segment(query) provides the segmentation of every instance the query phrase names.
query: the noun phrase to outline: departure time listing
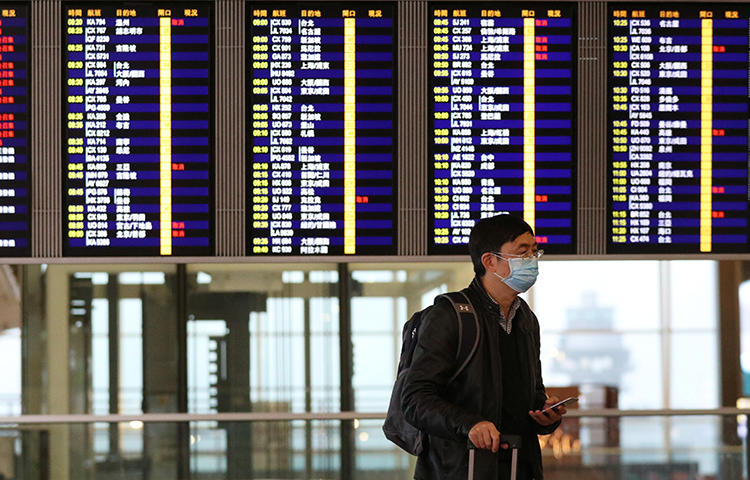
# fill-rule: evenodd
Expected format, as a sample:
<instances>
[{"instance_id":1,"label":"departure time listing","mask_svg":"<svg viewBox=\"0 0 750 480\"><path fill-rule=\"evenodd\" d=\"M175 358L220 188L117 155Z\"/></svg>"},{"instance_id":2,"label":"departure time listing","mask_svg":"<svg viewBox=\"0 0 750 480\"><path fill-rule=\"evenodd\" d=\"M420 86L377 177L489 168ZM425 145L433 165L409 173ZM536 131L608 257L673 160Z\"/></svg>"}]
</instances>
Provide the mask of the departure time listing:
<instances>
[{"instance_id":1,"label":"departure time listing","mask_svg":"<svg viewBox=\"0 0 750 480\"><path fill-rule=\"evenodd\" d=\"M549 252L570 253L575 250L574 141L575 30L574 26L575 4L533 4L446 3L430 3L431 21L430 64L430 113L431 137L429 153L431 186L429 195L431 239L430 253L465 253L471 229L478 219L503 213L512 213L523 217L535 231L539 245Z\"/></svg>"},{"instance_id":2,"label":"departure time listing","mask_svg":"<svg viewBox=\"0 0 750 480\"><path fill-rule=\"evenodd\" d=\"M63 254L79 256L116 255L210 255L212 251L212 91L212 32L211 9L205 3L160 3L154 4L68 4L64 5L65 37L64 76L65 80L64 176L65 240Z\"/></svg>"},{"instance_id":3,"label":"departure time listing","mask_svg":"<svg viewBox=\"0 0 750 480\"><path fill-rule=\"evenodd\" d=\"M609 85L610 108L609 113L609 253L712 253L748 251L748 62L750 8L740 4L662 5L616 4L609 7L610 60L612 69Z\"/></svg>"},{"instance_id":4,"label":"departure time listing","mask_svg":"<svg viewBox=\"0 0 750 480\"><path fill-rule=\"evenodd\" d=\"M249 4L249 91L248 120L251 150L248 165L248 255L310 255L395 254L395 234L395 50L394 5L389 3L319 3Z\"/></svg>"}]
</instances>

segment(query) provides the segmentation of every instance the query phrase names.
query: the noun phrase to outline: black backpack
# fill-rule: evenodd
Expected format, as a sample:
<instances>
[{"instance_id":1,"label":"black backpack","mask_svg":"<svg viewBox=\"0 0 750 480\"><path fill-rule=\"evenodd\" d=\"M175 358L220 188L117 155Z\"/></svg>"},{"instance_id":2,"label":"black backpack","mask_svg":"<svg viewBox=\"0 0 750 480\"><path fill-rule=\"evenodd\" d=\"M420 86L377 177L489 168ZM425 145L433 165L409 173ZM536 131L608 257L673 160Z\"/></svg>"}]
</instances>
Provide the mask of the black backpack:
<instances>
[{"instance_id":1,"label":"black backpack","mask_svg":"<svg viewBox=\"0 0 750 480\"><path fill-rule=\"evenodd\" d=\"M402 345L396 380L394 384L388 410L383 428L386 437L408 453L419 456L423 449L423 432L410 424L405 420L401 407L401 394L406 375L410 368L415 348L418 342L419 330L422 318L434 305L413 314L411 318L404 325L402 337ZM459 325L458 332L456 360L457 369L449 381L452 382L466 367L476 351L479 341L480 331L479 320L472 304L467 296L462 292L450 292L436 297L435 305L440 297L449 299L456 312L456 318Z\"/></svg>"}]
</instances>

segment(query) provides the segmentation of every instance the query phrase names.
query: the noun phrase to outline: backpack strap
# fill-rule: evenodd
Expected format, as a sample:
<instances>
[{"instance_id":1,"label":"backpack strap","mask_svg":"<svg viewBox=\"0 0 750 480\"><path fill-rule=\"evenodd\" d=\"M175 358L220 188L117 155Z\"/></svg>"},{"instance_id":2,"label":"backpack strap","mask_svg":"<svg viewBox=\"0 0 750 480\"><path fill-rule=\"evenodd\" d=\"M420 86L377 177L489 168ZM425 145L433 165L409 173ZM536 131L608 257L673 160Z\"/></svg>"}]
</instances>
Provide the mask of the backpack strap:
<instances>
[{"instance_id":1,"label":"backpack strap","mask_svg":"<svg viewBox=\"0 0 750 480\"><path fill-rule=\"evenodd\" d=\"M456 359L459 367L450 379L449 384L462 372L469 362L478 348L480 328L478 316L469 298L462 292L450 292L439 295L449 300L457 315L458 329L458 343L456 355Z\"/></svg>"}]
</instances>

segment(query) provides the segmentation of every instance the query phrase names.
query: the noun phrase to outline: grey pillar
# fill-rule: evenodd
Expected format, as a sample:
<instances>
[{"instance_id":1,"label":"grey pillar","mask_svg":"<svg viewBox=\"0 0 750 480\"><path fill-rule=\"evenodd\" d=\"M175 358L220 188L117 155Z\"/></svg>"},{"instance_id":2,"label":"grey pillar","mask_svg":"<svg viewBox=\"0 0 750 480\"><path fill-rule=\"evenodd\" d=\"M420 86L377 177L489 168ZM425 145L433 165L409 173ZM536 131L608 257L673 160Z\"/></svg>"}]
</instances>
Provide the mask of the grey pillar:
<instances>
[{"instance_id":1,"label":"grey pillar","mask_svg":"<svg viewBox=\"0 0 750 480\"><path fill-rule=\"evenodd\" d=\"M40 266L36 265L23 266L21 278L22 296L22 414L29 415L45 413L46 402L45 385L43 380L47 374L45 359L46 345L46 322L44 306L43 274ZM22 450L19 478L42 479L48 478L49 468L49 433L45 431L24 431L21 436Z\"/></svg>"},{"instance_id":2,"label":"grey pillar","mask_svg":"<svg viewBox=\"0 0 750 480\"><path fill-rule=\"evenodd\" d=\"M86 414L91 413L92 380L91 375L91 310L93 291L93 286L90 278L75 278L71 276L68 280L69 289L68 318L69 339L68 348L69 380L69 414ZM70 478L78 480L94 479L95 473L95 464L93 450L93 424L75 424L70 426L70 447L69 451L70 471Z\"/></svg>"},{"instance_id":3,"label":"grey pillar","mask_svg":"<svg viewBox=\"0 0 750 480\"><path fill-rule=\"evenodd\" d=\"M179 318L176 312L174 293L176 283L174 276L168 275L165 285L150 285L142 290L143 326L143 413L172 413L180 411L180 396L179 353L180 345L185 343L185 338L180 338L178 325L179 321L185 322L185 318ZM164 423L146 423L144 427L144 455L145 465L144 480L175 480L185 478L180 476L181 466L186 460L182 458L181 442L183 441L179 425Z\"/></svg>"},{"instance_id":4,"label":"grey pillar","mask_svg":"<svg viewBox=\"0 0 750 480\"><path fill-rule=\"evenodd\" d=\"M742 261L719 261L719 338L721 393L721 406L735 407L737 399L742 395L742 388L740 358L740 324L739 287L742 281ZM742 478L742 460L741 456L720 455L719 472L719 479L724 480ZM736 417L723 417L722 428L722 445L727 446L742 445L737 433L737 424Z\"/></svg>"},{"instance_id":5,"label":"grey pillar","mask_svg":"<svg viewBox=\"0 0 750 480\"><path fill-rule=\"evenodd\" d=\"M340 403L341 411L354 411L353 372L353 354L350 299L350 275L347 263L338 264L339 292L339 330L341 374L340 387ZM340 479L345 480L354 479L355 465L355 447L353 422L349 420L341 420L341 464Z\"/></svg>"}]
</instances>

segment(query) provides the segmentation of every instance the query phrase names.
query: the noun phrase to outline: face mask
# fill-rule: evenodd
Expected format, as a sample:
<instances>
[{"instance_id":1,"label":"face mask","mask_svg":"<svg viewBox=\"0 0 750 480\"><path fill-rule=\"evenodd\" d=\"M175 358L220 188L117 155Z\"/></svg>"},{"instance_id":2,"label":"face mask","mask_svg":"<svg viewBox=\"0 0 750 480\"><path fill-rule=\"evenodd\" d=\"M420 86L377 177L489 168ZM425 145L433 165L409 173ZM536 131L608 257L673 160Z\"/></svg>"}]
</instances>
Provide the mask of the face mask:
<instances>
[{"instance_id":1,"label":"face mask","mask_svg":"<svg viewBox=\"0 0 750 480\"><path fill-rule=\"evenodd\" d=\"M510 269L510 273L507 277L503 277L495 272L491 272L507 285L514 290L520 293L525 292L534 285L538 275L538 259L534 257L528 258L510 258L508 259L497 256L508 262Z\"/></svg>"}]
</instances>

